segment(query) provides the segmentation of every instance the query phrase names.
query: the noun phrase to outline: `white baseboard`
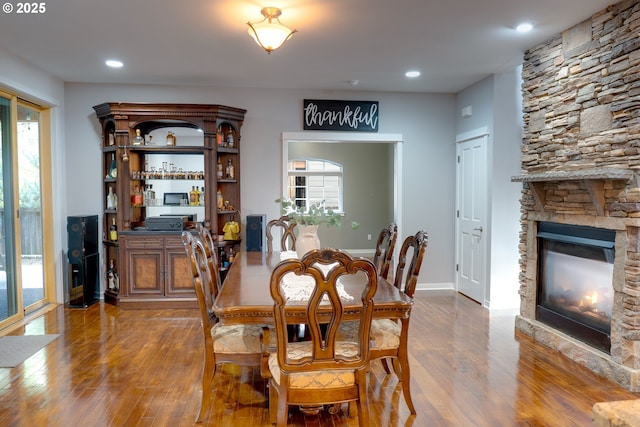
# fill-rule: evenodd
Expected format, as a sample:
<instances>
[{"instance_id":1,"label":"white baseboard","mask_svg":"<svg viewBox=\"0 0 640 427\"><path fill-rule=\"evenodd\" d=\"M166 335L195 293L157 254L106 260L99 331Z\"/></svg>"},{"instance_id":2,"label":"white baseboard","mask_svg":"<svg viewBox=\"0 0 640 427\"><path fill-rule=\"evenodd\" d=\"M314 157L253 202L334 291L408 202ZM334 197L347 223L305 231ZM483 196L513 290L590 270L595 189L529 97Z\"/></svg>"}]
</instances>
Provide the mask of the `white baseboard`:
<instances>
[{"instance_id":1,"label":"white baseboard","mask_svg":"<svg viewBox=\"0 0 640 427\"><path fill-rule=\"evenodd\" d=\"M418 283L416 286L416 290L453 290L455 289L454 284L455 283Z\"/></svg>"}]
</instances>

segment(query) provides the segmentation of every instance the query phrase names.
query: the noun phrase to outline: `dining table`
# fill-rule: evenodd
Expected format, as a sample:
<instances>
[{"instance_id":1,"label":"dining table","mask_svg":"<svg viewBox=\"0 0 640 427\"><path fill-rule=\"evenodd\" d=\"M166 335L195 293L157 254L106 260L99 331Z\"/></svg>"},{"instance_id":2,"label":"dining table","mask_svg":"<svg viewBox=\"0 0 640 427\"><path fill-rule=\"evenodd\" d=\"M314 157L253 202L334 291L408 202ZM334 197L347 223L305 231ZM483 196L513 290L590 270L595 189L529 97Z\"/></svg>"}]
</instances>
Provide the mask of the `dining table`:
<instances>
[{"instance_id":1,"label":"dining table","mask_svg":"<svg viewBox=\"0 0 640 427\"><path fill-rule=\"evenodd\" d=\"M275 266L282 261L283 255L279 252L240 251L236 256L228 270L222 286L213 304L213 310L219 321L225 324L274 324L273 300L270 291L270 278ZM414 301L384 278L378 276L377 288L374 298L373 318L408 319ZM354 297L352 302L344 301L343 305L346 309L346 314L354 319L358 318L360 305L356 300L361 294L363 287L363 281L346 280L342 283L346 293ZM291 321L298 321L303 324L306 319L306 302L287 304L286 311L287 318ZM332 308L327 304L327 311Z\"/></svg>"}]
</instances>

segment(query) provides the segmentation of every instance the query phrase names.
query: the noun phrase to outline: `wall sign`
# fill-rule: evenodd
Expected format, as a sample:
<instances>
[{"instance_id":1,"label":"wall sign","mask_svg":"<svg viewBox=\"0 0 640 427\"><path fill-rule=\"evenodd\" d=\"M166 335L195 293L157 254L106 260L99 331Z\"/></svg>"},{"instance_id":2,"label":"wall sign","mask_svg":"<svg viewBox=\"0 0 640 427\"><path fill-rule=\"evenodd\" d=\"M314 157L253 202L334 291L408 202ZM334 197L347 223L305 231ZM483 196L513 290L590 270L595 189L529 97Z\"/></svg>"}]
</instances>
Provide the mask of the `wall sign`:
<instances>
[{"instance_id":1,"label":"wall sign","mask_svg":"<svg viewBox=\"0 0 640 427\"><path fill-rule=\"evenodd\" d=\"M311 100L305 99L303 112L304 130L346 131L369 132L378 132L378 101L351 101L329 100Z\"/></svg>"}]
</instances>

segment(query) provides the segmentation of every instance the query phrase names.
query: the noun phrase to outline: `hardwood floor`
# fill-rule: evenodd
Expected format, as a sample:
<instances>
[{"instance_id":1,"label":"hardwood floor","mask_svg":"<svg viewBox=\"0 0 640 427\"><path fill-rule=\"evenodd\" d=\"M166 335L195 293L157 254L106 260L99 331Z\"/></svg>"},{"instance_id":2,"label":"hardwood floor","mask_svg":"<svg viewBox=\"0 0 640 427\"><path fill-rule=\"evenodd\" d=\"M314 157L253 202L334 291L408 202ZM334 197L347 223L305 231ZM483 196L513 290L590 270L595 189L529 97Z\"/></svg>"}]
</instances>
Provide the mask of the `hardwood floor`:
<instances>
[{"instance_id":1,"label":"hardwood floor","mask_svg":"<svg viewBox=\"0 0 640 427\"><path fill-rule=\"evenodd\" d=\"M33 320L19 330L11 331L12 335L58 333L63 335L14 369L0 369L0 426L192 426L199 407L202 334L197 310L123 310L107 304L96 304L86 309L67 309L59 307ZM380 365L375 363L370 374L369 397L372 426L587 426L591 424L591 407L597 402L640 398L640 393L631 393L514 330L514 314L492 314L463 296L450 292L431 292L417 291L410 332L412 391L418 415L410 416L395 375L385 376ZM226 366L219 370L214 381L214 404L207 426L269 426L265 382L260 377L258 369ZM298 410L290 410L289 426L357 426L357 419L346 416L346 404L337 415L304 416Z\"/></svg>"}]
</instances>

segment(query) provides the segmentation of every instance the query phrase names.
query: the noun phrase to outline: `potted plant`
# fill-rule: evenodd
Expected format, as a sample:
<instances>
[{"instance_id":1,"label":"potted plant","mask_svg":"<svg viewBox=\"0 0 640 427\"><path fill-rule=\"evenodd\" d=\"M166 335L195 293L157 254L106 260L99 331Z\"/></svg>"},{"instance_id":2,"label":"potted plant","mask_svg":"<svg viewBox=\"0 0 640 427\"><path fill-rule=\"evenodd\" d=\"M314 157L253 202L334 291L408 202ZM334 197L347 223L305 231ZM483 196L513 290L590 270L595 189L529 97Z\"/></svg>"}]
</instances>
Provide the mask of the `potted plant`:
<instances>
[{"instance_id":1,"label":"potted plant","mask_svg":"<svg viewBox=\"0 0 640 427\"><path fill-rule=\"evenodd\" d=\"M297 206L294 201L285 197L276 199L276 203L280 204L282 215L287 215L290 219L296 223L299 229L298 236L296 240L296 251L299 258L307 252L314 249L320 249L321 245L317 234L318 226L322 224L329 226L341 227L343 218L343 215L331 209L325 208L324 201L312 204L307 208ZM353 220L350 225L353 230L357 229L360 225Z\"/></svg>"}]
</instances>

